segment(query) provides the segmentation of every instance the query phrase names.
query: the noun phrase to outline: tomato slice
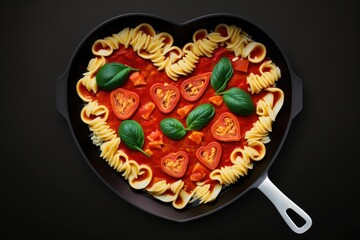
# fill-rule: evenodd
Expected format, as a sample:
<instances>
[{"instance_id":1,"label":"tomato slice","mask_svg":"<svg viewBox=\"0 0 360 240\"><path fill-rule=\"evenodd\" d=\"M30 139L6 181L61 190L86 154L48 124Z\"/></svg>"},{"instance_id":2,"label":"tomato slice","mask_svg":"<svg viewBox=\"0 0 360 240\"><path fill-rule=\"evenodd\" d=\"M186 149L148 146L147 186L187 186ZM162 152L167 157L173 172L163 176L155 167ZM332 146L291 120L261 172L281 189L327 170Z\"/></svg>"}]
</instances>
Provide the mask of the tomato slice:
<instances>
[{"instance_id":1,"label":"tomato slice","mask_svg":"<svg viewBox=\"0 0 360 240\"><path fill-rule=\"evenodd\" d=\"M247 73L249 64L249 60L242 58L237 59L236 61L232 62L232 65L235 70Z\"/></svg>"},{"instance_id":2,"label":"tomato slice","mask_svg":"<svg viewBox=\"0 0 360 240\"><path fill-rule=\"evenodd\" d=\"M176 106L180 99L180 91L175 85L156 83L151 86L150 91L150 95L158 108L162 113L170 113Z\"/></svg>"},{"instance_id":3,"label":"tomato slice","mask_svg":"<svg viewBox=\"0 0 360 240\"><path fill-rule=\"evenodd\" d=\"M113 111L117 118L124 120L129 119L134 113L137 109L140 101L137 93L123 89L124 88L118 88L114 90L113 90L110 95L110 100L112 108Z\"/></svg>"},{"instance_id":4,"label":"tomato slice","mask_svg":"<svg viewBox=\"0 0 360 240\"><path fill-rule=\"evenodd\" d=\"M238 120L236 116L233 114L229 112L223 112L213 124L211 128L211 132L214 138L221 141L227 142L238 141L241 139L240 130L240 125Z\"/></svg>"},{"instance_id":5,"label":"tomato slice","mask_svg":"<svg viewBox=\"0 0 360 240\"><path fill-rule=\"evenodd\" d=\"M181 94L186 101L192 102L197 101L204 93L209 83L211 72L207 72L199 75L194 76L185 80L184 81L181 85L180 90L181 88Z\"/></svg>"},{"instance_id":6,"label":"tomato slice","mask_svg":"<svg viewBox=\"0 0 360 240\"><path fill-rule=\"evenodd\" d=\"M178 152L169 154L163 158L161 160L160 166L162 171L170 176L174 177L175 178L180 178L184 176L188 165L189 159L189 158L186 152L182 151L178 151Z\"/></svg>"},{"instance_id":7,"label":"tomato slice","mask_svg":"<svg viewBox=\"0 0 360 240\"><path fill-rule=\"evenodd\" d=\"M222 148L220 144L217 142L210 142L207 146L203 146L198 148L196 152L196 156L201 163L205 166L211 170L215 170L218 165L221 157L222 152Z\"/></svg>"}]
</instances>

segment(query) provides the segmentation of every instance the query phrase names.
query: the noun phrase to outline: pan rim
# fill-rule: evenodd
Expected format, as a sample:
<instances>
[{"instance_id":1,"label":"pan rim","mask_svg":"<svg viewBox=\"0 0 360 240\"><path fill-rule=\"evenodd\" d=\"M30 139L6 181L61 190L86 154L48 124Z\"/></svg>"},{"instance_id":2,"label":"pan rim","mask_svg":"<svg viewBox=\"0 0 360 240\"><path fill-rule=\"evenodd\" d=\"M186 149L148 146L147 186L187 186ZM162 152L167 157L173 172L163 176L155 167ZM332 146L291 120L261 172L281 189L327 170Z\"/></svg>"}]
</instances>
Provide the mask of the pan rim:
<instances>
[{"instance_id":1,"label":"pan rim","mask_svg":"<svg viewBox=\"0 0 360 240\"><path fill-rule=\"evenodd\" d=\"M176 26L180 27L209 18L220 18L225 17L237 19L247 22L269 37L269 38L278 50L284 61L290 75L290 82L293 78L293 72L286 56L276 42L260 27L245 18L234 14L224 13L216 13L200 16L181 23L175 23L153 14L141 13L127 13L129 14L118 15L103 22L96 27L85 36L74 52L68 65L66 72L62 77L66 79L66 86L68 86L70 72L76 58L80 50L92 34L111 23L120 19L138 17L152 18L158 21L163 21ZM155 215L171 220L180 222L189 221L207 215L224 207L241 197L251 189L257 187L267 175L268 171L275 160L282 147L290 128L291 122L294 117L295 117L290 107L291 111L281 142L272 156L270 161L262 172L253 183L235 197L223 203L216 207L204 211L200 214L183 216L187 214L178 215L173 212L174 209L170 210L168 214L164 214L162 210L150 210L139 207L142 209ZM76 131L71 121L68 106L68 93L66 90L66 101L65 112L67 115L66 119L67 119L71 132L80 151L88 164L100 179L110 188L119 195L117 191L94 167L88 159L88 157L84 151L76 135ZM140 200L136 200L133 204L137 207ZM182 213L185 211L174 210L178 213ZM157 204L157 200L151 199L151 201ZM164 203L160 202L161 206L164 206ZM289 101L293 101L290 97ZM159 207L155 207L155 209L159 209ZM133 190L128 191L133 193ZM120 197L124 198L121 194ZM143 196L143 194L137 194ZM170 208L166 206L168 210ZM208 206L204 207L208 209Z\"/></svg>"}]
</instances>

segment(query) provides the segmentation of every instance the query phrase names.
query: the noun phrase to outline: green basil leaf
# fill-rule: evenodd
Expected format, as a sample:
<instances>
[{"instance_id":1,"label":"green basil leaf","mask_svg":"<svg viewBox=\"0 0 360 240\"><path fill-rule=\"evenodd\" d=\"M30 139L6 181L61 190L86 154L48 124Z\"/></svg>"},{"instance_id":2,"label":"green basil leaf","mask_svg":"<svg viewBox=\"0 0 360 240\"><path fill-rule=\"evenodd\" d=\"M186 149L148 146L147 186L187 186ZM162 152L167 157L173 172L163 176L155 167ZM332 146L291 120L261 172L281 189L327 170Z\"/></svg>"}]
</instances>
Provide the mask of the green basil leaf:
<instances>
[{"instance_id":1,"label":"green basil leaf","mask_svg":"<svg viewBox=\"0 0 360 240\"><path fill-rule=\"evenodd\" d=\"M184 127L180 121L174 118L164 118L160 123L160 128L163 133L168 137L174 140L178 140L183 138L186 134L186 131Z\"/></svg>"},{"instance_id":2,"label":"green basil leaf","mask_svg":"<svg viewBox=\"0 0 360 240\"><path fill-rule=\"evenodd\" d=\"M150 157L151 156L144 151L143 152L142 148L144 144L144 134L143 130L141 126L137 121L133 120L124 120L120 125L118 131L118 133L122 141L126 146L132 150L136 150L141 152Z\"/></svg>"},{"instance_id":3,"label":"green basil leaf","mask_svg":"<svg viewBox=\"0 0 360 240\"><path fill-rule=\"evenodd\" d=\"M222 57L219 61L215 66L212 72L210 82L211 82L211 86L216 90L216 93L221 92L226 88L227 84L232 76L233 74L233 68L231 62L227 57Z\"/></svg>"},{"instance_id":4,"label":"green basil leaf","mask_svg":"<svg viewBox=\"0 0 360 240\"><path fill-rule=\"evenodd\" d=\"M96 82L99 87L107 91L111 91L119 87L123 84L125 83L128 78L130 71L134 71L138 70L117 62L113 62L111 63L107 63L100 68L96 75Z\"/></svg>"},{"instance_id":5,"label":"green basil leaf","mask_svg":"<svg viewBox=\"0 0 360 240\"><path fill-rule=\"evenodd\" d=\"M186 130L199 130L203 128L213 117L215 113L215 109L211 104L207 103L206 104L202 104L198 106L190 112L186 120L187 127Z\"/></svg>"},{"instance_id":6,"label":"green basil leaf","mask_svg":"<svg viewBox=\"0 0 360 240\"><path fill-rule=\"evenodd\" d=\"M227 92L225 92L219 94L224 96L223 97L224 102L231 112L232 112L239 115L249 115L255 112L255 107L251 97L247 92L239 88L235 87L225 91Z\"/></svg>"}]
</instances>

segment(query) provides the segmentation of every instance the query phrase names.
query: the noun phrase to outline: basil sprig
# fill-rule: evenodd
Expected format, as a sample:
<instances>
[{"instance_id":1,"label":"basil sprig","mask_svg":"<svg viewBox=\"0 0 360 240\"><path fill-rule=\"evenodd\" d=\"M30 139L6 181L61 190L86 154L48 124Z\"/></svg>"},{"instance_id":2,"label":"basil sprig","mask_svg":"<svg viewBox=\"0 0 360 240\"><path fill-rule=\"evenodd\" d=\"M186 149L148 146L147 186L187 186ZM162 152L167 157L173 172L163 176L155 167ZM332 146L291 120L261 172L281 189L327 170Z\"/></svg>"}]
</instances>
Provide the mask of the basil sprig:
<instances>
[{"instance_id":1,"label":"basil sprig","mask_svg":"<svg viewBox=\"0 0 360 240\"><path fill-rule=\"evenodd\" d=\"M226 87L233 74L233 68L230 60L226 57L222 57L219 61L215 66L212 72L210 80L211 86L216 90L216 94L223 91Z\"/></svg>"},{"instance_id":2,"label":"basil sprig","mask_svg":"<svg viewBox=\"0 0 360 240\"><path fill-rule=\"evenodd\" d=\"M215 66L212 72L211 79L211 85L216 91L216 95L222 95L225 104L229 109L232 112L239 115L249 115L255 112L255 107L251 97L247 92L237 87L234 87L224 92L233 74L233 68L230 60L226 57L222 57L219 61Z\"/></svg>"},{"instance_id":3,"label":"basil sprig","mask_svg":"<svg viewBox=\"0 0 360 240\"><path fill-rule=\"evenodd\" d=\"M186 122L187 126L186 130L199 130L203 128L213 117L215 113L215 109L211 104L205 103L207 104L202 104L197 107L190 112L186 119Z\"/></svg>"},{"instance_id":4,"label":"basil sprig","mask_svg":"<svg viewBox=\"0 0 360 240\"><path fill-rule=\"evenodd\" d=\"M207 104L201 104L191 111L186 120L187 127L185 128L180 121L174 118L167 118L163 119L160 123L160 128L163 133L168 137L174 140L178 140L183 138L186 134L186 131L197 130L202 129L205 125L209 123L213 117L215 113L215 108L211 104L205 103Z\"/></svg>"},{"instance_id":5,"label":"basil sprig","mask_svg":"<svg viewBox=\"0 0 360 240\"><path fill-rule=\"evenodd\" d=\"M96 82L99 87L107 91L111 91L121 86L128 78L130 71L138 71L138 69L135 69L120 63L114 62L110 63L107 63L100 68L96 75Z\"/></svg>"},{"instance_id":6,"label":"basil sprig","mask_svg":"<svg viewBox=\"0 0 360 240\"><path fill-rule=\"evenodd\" d=\"M218 94L223 96L223 98L224 102L231 112L235 113L239 115L249 115L255 112L255 107L251 97L247 92L237 87L234 87L224 92Z\"/></svg>"},{"instance_id":7,"label":"basil sprig","mask_svg":"<svg viewBox=\"0 0 360 240\"><path fill-rule=\"evenodd\" d=\"M119 127L118 132L119 136L126 146L133 150L139 151L146 155L146 156L151 157L149 154L142 150L142 148L144 144L144 134L143 130L141 126L137 121L133 120L124 120Z\"/></svg>"},{"instance_id":8,"label":"basil sprig","mask_svg":"<svg viewBox=\"0 0 360 240\"><path fill-rule=\"evenodd\" d=\"M174 118L164 118L160 123L160 128L165 135L172 139L177 140L178 140L184 137L186 133L186 131L184 127L180 121Z\"/></svg>"}]
</instances>

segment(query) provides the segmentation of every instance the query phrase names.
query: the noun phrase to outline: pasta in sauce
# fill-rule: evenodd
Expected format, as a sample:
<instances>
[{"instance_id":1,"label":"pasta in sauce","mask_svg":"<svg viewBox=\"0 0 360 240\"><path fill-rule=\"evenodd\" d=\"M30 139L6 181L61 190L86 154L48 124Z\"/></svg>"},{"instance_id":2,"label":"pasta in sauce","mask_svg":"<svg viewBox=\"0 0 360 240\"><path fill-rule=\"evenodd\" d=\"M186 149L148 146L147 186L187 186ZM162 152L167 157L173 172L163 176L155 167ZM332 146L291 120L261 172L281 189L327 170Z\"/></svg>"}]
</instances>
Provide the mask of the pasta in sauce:
<instances>
[{"instance_id":1,"label":"pasta in sauce","mask_svg":"<svg viewBox=\"0 0 360 240\"><path fill-rule=\"evenodd\" d=\"M173 45L174 40L171 34L164 32L157 32L150 24L144 23L132 28L128 27L115 34L95 41L91 49L94 56L89 62L83 77L78 80L76 88L78 94L85 104L80 115L81 120L88 125L93 143L99 147L101 157L130 184L131 188L144 190L160 201L170 203L177 209L185 208L188 204L197 201L200 205L214 201L220 193L222 188L235 183L248 174L254 166L254 162L262 160L266 154L266 144L271 141L269 134L272 130L272 125L283 104L284 92L275 85L281 77L281 71L266 54L266 48L262 43L256 42L238 26L222 24L218 24L215 29L210 30L200 29L193 34L192 42L185 44L182 48ZM143 149L150 157L129 148L119 136L118 129L122 121L114 114L110 99L110 92L102 89L97 84L96 75L105 64L113 62L120 63L136 69L142 77L141 81L132 76L120 87L136 93L140 96L139 105L134 113L129 119L136 121L142 126L144 134ZM154 104L157 98L151 97L149 90L153 84L161 82L161 86L154 91L163 102L162 106L168 107L177 92L169 88L181 89L182 82L192 77L212 72L216 64L222 58L228 58L235 70L227 84L227 89L233 87L240 88L249 94L255 107L255 112L245 116L231 114L220 119L221 114L228 114L229 108L221 101L214 102L217 94L210 84L204 84L205 78L201 82L185 84L192 94L203 94L198 100L189 102L181 96L171 112L160 111L159 106ZM189 131L184 138L175 140L165 135L159 125L163 118L175 118L186 127L186 117L194 107L208 103L213 104L215 111L214 116L203 129ZM170 176L160 169L161 159L177 151L183 151L189 158L183 177L179 178ZM237 134L234 141L220 141L211 134L212 127L221 134ZM221 157L214 170L206 166L205 161L215 162L218 145L222 150ZM170 160L166 162L174 170L182 167L183 159L179 157L172 162ZM120 101L123 111L130 107L134 98L127 101ZM235 68L239 59L247 63L245 70ZM205 92L200 91L202 86L206 86ZM197 154L200 147L205 150Z\"/></svg>"}]
</instances>

